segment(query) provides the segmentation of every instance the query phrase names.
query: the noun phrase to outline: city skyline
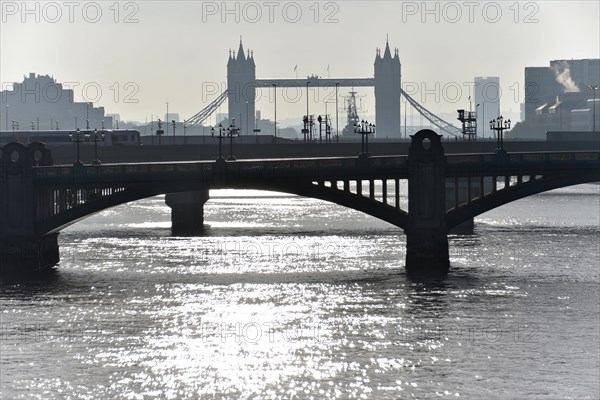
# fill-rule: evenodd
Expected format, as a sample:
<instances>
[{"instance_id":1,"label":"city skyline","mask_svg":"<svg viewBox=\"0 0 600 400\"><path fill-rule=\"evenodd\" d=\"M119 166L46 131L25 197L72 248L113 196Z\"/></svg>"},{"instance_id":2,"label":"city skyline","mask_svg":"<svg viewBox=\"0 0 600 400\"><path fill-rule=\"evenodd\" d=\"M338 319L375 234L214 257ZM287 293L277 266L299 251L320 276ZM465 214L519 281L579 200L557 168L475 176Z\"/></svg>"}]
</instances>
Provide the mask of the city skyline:
<instances>
[{"instance_id":1,"label":"city skyline","mask_svg":"<svg viewBox=\"0 0 600 400\"><path fill-rule=\"evenodd\" d=\"M209 104L226 85L226 67L229 50L236 50L242 37L245 49L253 51L257 78L289 78L316 75L324 77L372 77L376 48L383 49L388 39L391 49L398 48L402 69L402 87L435 114L450 115L458 108L468 108L468 97L473 95L472 84L476 76L499 76L502 90L500 111L518 114L524 98L524 67L529 66L546 66L551 59L599 58L598 3L587 1L565 4L548 1L513 4L491 2L473 3L408 2L242 3L220 3L156 2L104 3L83 2L69 8L63 2L52 8L33 2L26 11L20 3L2 2L0 79L4 88L31 72L50 75L73 88L76 101L91 101L126 120L144 121L166 114L166 104L183 119L188 118ZM300 119L304 109L305 93L282 93L278 95L278 121ZM273 95L264 89L258 96L256 107L264 118L273 118ZM325 113L324 99L331 101L331 94L323 89L311 93L311 108L317 113ZM375 114L373 89L359 88L366 116ZM328 113L335 111L330 103Z\"/></svg>"}]
</instances>

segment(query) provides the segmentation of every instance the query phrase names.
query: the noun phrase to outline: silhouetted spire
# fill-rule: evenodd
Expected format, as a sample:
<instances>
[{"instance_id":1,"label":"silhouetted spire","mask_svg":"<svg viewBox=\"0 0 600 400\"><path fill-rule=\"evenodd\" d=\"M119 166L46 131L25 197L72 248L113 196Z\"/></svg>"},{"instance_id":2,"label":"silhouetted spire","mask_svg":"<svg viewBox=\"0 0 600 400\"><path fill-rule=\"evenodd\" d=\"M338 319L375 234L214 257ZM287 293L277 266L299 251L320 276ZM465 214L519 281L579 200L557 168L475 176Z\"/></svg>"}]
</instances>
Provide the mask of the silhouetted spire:
<instances>
[{"instance_id":1,"label":"silhouetted spire","mask_svg":"<svg viewBox=\"0 0 600 400\"><path fill-rule=\"evenodd\" d=\"M240 36L240 43L238 51L238 59L240 59L240 58L245 60L246 58L245 56L242 41Z\"/></svg>"},{"instance_id":2,"label":"silhouetted spire","mask_svg":"<svg viewBox=\"0 0 600 400\"><path fill-rule=\"evenodd\" d=\"M386 47L385 49L383 58L386 59L391 59L391 52L389 47L389 43L386 39Z\"/></svg>"}]
</instances>

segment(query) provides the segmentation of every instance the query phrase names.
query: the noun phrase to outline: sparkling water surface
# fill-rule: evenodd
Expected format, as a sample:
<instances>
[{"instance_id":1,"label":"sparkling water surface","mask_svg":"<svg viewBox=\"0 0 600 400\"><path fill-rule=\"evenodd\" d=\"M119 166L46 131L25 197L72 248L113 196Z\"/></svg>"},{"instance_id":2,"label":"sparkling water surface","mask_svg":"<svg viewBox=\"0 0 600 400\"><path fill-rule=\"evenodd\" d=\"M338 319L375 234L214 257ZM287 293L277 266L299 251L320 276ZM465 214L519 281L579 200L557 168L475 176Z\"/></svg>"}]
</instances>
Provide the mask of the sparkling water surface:
<instances>
[{"instance_id":1,"label":"sparkling water surface","mask_svg":"<svg viewBox=\"0 0 600 400\"><path fill-rule=\"evenodd\" d=\"M600 399L600 195L600 186L589 184L547 192L500 207L477 218L475 235L450 235L451 271L446 279L436 282L413 282L404 273L405 239L401 230L369 216L325 202L277 193L250 191L213 191L205 209L206 233L200 237L171 236L170 211L160 196L109 209L70 226L60 234L61 262L52 276L29 282L1 282L0 291L0 398L5 399L255 399L422 399L445 398L488 399Z\"/></svg>"}]
</instances>

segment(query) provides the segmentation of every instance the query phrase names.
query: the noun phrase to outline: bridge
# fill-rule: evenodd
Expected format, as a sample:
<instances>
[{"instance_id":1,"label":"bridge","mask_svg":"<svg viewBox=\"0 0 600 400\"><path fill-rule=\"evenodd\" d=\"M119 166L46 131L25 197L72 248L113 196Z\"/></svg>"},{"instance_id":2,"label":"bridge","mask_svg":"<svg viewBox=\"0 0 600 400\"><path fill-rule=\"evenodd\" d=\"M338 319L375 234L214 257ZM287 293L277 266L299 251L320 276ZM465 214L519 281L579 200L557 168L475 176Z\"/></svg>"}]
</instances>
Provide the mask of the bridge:
<instances>
[{"instance_id":1,"label":"bridge","mask_svg":"<svg viewBox=\"0 0 600 400\"><path fill-rule=\"evenodd\" d=\"M401 88L401 67L398 49L395 49L393 57L387 40L383 54L377 49L374 66L374 78L324 78L312 75L306 78L268 79L256 79L256 67L253 52L245 53L241 40L238 52L230 52L227 67L227 89L203 109L186 120L186 126L200 126L227 100L230 120L236 118L243 134L250 134L255 126L256 88L263 88L299 88L306 88L308 98L308 88L318 88L335 87L337 100L337 87L373 87L375 96L376 122L380 137L401 138L400 100L402 96L420 114L441 131L450 136L462 136L462 130L437 116L420 104Z\"/></svg>"},{"instance_id":2,"label":"bridge","mask_svg":"<svg viewBox=\"0 0 600 400\"><path fill-rule=\"evenodd\" d=\"M201 233L203 225L203 207L209 197L209 190L222 188L271 190L319 199L357 210L388 222L402 229L406 235L406 269L413 274L445 273L449 267L447 230L489 210L524 197L556 188L600 180L600 151L507 153L501 150L496 153L445 155L440 136L431 130L423 130L412 136L408 156L352 157L226 161L220 157L217 161L53 166L51 152L41 143L29 144L11 143L2 148L0 164L0 271L31 271L53 266L59 262L58 235L61 229L99 211L118 205L161 194L166 194L166 203L172 210L172 227L174 232ZM408 208L403 210L400 200L402 181L408 181Z\"/></svg>"}]
</instances>

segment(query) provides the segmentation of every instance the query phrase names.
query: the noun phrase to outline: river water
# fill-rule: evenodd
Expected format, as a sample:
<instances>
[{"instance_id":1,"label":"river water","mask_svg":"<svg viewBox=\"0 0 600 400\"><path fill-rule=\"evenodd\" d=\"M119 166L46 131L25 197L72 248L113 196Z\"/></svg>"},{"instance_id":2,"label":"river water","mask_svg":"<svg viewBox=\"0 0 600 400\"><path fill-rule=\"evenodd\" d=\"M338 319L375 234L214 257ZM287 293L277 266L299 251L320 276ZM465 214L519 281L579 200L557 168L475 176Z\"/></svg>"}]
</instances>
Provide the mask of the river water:
<instances>
[{"instance_id":1,"label":"river water","mask_svg":"<svg viewBox=\"0 0 600 400\"><path fill-rule=\"evenodd\" d=\"M205 207L206 233L203 237L171 237L170 211L160 196L107 210L69 227L60 234L61 262L52 276L27 283L2 282L0 288L0 398L4 399L224 399L334 399L462 398L471 399L598 399L600 395L600 240L600 185L581 185L536 195L504 206L476 218L475 236L450 236L451 270L445 281L424 283L412 281L404 274L405 238L397 228L369 216L320 201L274 193L243 191L213 191Z\"/></svg>"}]
</instances>

